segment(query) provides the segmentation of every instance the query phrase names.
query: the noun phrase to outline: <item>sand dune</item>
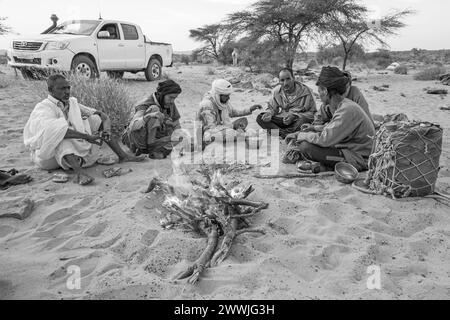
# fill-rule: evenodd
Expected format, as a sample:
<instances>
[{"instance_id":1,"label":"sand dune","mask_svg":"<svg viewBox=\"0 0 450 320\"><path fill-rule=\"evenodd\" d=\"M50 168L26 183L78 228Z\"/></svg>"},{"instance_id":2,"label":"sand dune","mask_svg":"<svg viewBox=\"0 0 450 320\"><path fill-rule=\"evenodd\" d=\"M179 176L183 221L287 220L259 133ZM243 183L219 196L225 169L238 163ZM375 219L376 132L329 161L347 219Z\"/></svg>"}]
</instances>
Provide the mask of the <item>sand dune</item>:
<instances>
[{"instance_id":1,"label":"sand dune","mask_svg":"<svg viewBox=\"0 0 450 320\"><path fill-rule=\"evenodd\" d=\"M206 244L206 240L178 230L163 230L159 224L163 195L157 192L142 194L155 174L167 179L173 174L170 160L119 165L125 169L131 168L133 172L106 180L102 175L103 165L90 168L89 173L96 178L94 186L82 187L71 182L61 185L51 182L52 173L34 168L22 143L22 129L37 100L32 82L16 81L10 71L4 70L14 82L8 87L0 90L0 161L2 169L16 168L33 175L34 181L27 185L13 187L0 193L2 203L1 210L8 210L24 199L35 200L35 209L26 220L0 219L0 299L332 299L450 299L450 218L448 205L432 199L410 199L398 201L383 197L364 194L329 177L323 178L257 180L252 170L233 173L234 178L252 182L256 190L250 199L269 202L271 206L252 219L253 225L267 228L267 235L249 234L238 237L228 258L216 268L208 269L198 285L192 286L169 280L178 272L197 258ZM375 114L403 112L412 118L438 123L445 129L444 149L441 159L442 168L438 185L443 192L450 193L450 113L439 109L443 104L450 105L449 97L429 96L421 89L438 84L413 81L411 76L381 75L363 73L355 84L362 88ZM207 91L214 77L206 74L206 68L185 66L167 71L184 88L178 103L185 127L191 127L194 113L203 93ZM232 98L237 107L257 103L263 103L269 98L256 91L250 92L236 92ZM157 85L135 78L126 83L137 100L153 91ZM367 290L367 268L373 265L381 266L381 290ZM69 268L75 265L81 268L81 290L69 290L67 284ZM376 92L370 87L387 83L391 86L387 92ZM256 128L255 113L250 119L251 127ZM282 171L293 171L294 167L283 167Z\"/></svg>"}]
</instances>

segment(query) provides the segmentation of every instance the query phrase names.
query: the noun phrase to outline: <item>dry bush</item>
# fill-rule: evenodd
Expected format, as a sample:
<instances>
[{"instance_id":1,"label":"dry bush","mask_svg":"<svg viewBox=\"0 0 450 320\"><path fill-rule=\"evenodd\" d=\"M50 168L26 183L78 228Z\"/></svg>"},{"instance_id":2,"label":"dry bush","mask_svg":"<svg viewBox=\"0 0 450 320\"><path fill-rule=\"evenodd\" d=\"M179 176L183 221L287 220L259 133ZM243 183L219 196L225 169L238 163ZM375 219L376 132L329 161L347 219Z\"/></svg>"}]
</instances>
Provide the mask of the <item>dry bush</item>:
<instances>
[{"instance_id":1,"label":"dry bush","mask_svg":"<svg viewBox=\"0 0 450 320\"><path fill-rule=\"evenodd\" d=\"M206 72L207 75L215 75L215 72L214 68L210 67L207 67Z\"/></svg>"},{"instance_id":2,"label":"dry bush","mask_svg":"<svg viewBox=\"0 0 450 320\"><path fill-rule=\"evenodd\" d=\"M0 76L0 89L2 89L7 87L12 83L7 78L1 75Z\"/></svg>"},{"instance_id":3,"label":"dry bush","mask_svg":"<svg viewBox=\"0 0 450 320\"><path fill-rule=\"evenodd\" d=\"M112 126L112 134L117 138L121 135L123 131L128 124L131 110L134 104L132 99L128 92L124 82L114 79L107 78L93 79L88 79L74 75L68 75L68 79L71 85L71 96L75 97L79 103L91 108L104 112L111 118ZM48 96L48 90L45 82L41 81L35 81L32 86L39 91L38 94L42 99Z\"/></svg>"},{"instance_id":4,"label":"dry bush","mask_svg":"<svg viewBox=\"0 0 450 320\"><path fill-rule=\"evenodd\" d=\"M71 93L73 97L77 98L80 103L84 105L106 113L111 118L112 126L112 132L117 138L121 134L128 123L131 109L133 107L133 103L128 91L123 82L114 79L104 78L92 80L70 75L69 80L72 86Z\"/></svg>"},{"instance_id":5,"label":"dry bush","mask_svg":"<svg viewBox=\"0 0 450 320\"><path fill-rule=\"evenodd\" d=\"M406 65L401 65L396 68L395 68L394 72L395 74L406 75L408 74L408 69Z\"/></svg>"},{"instance_id":6,"label":"dry bush","mask_svg":"<svg viewBox=\"0 0 450 320\"><path fill-rule=\"evenodd\" d=\"M414 78L415 80L426 81L439 80L439 76L446 73L446 69L443 67L435 66L437 67L426 68L428 69L423 70L415 75Z\"/></svg>"}]
</instances>

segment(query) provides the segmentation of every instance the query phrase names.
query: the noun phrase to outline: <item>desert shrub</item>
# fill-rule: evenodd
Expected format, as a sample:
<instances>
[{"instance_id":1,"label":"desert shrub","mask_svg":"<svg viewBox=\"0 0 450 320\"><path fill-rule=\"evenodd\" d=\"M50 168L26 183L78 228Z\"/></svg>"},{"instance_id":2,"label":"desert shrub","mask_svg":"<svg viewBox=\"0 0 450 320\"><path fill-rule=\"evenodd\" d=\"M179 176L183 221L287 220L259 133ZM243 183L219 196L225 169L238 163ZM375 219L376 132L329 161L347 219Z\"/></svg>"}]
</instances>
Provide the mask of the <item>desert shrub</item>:
<instances>
[{"instance_id":1,"label":"desert shrub","mask_svg":"<svg viewBox=\"0 0 450 320\"><path fill-rule=\"evenodd\" d=\"M447 70L443 67L436 66L434 67L428 68L417 73L414 77L415 80L425 81L438 80L440 75L445 73L446 71Z\"/></svg>"},{"instance_id":2,"label":"desert shrub","mask_svg":"<svg viewBox=\"0 0 450 320\"><path fill-rule=\"evenodd\" d=\"M2 89L8 87L10 85L10 81L5 77L0 75L0 89Z\"/></svg>"},{"instance_id":3,"label":"desert shrub","mask_svg":"<svg viewBox=\"0 0 450 320\"><path fill-rule=\"evenodd\" d=\"M103 112L107 114L111 119L112 125L112 133L117 139L120 135L128 124L131 109L134 103L124 82L119 80L107 78L91 79L86 79L82 77L74 75L68 75L68 79L71 85L71 96L75 97L79 103ZM38 94L41 98L45 98L48 93L46 84L42 81L37 81L33 85L35 89L39 90Z\"/></svg>"},{"instance_id":4,"label":"desert shrub","mask_svg":"<svg viewBox=\"0 0 450 320\"><path fill-rule=\"evenodd\" d=\"M285 61L283 48L279 46L279 44L270 40L259 42L255 42L250 39L243 38L236 47L240 50L240 63L244 66L250 68L251 72L268 73L277 76L280 69L285 66Z\"/></svg>"},{"instance_id":5,"label":"desert shrub","mask_svg":"<svg viewBox=\"0 0 450 320\"><path fill-rule=\"evenodd\" d=\"M185 65L189 65L190 61L191 63L189 55L183 54L181 57L181 62L185 64Z\"/></svg>"},{"instance_id":6,"label":"desert shrub","mask_svg":"<svg viewBox=\"0 0 450 320\"><path fill-rule=\"evenodd\" d=\"M373 61L377 67L377 68L384 69L386 68L394 62L390 52L387 50L379 50L376 52L374 52L366 54L366 60L369 61Z\"/></svg>"},{"instance_id":7,"label":"desert shrub","mask_svg":"<svg viewBox=\"0 0 450 320\"><path fill-rule=\"evenodd\" d=\"M345 56L344 50L341 45L330 45L332 46L319 45L317 56L317 62L324 64L331 63L334 61L342 61ZM365 56L365 51L363 47L359 44L355 44L352 49L349 55L348 60L353 62L363 60ZM335 58L341 58L339 60Z\"/></svg>"},{"instance_id":8,"label":"desert shrub","mask_svg":"<svg viewBox=\"0 0 450 320\"><path fill-rule=\"evenodd\" d=\"M394 72L395 74L406 75L408 74L408 69L406 65L401 65L396 68L395 68Z\"/></svg>"},{"instance_id":9,"label":"desert shrub","mask_svg":"<svg viewBox=\"0 0 450 320\"><path fill-rule=\"evenodd\" d=\"M444 52L444 57L443 59L445 63L450 63L450 52L446 52L445 54Z\"/></svg>"},{"instance_id":10,"label":"desert shrub","mask_svg":"<svg viewBox=\"0 0 450 320\"><path fill-rule=\"evenodd\" d=\"M76 97L81 104L91 107L104 112L111 118L112 126L112 131L115 136L119 136L127 125L133 103L128 90L123 82L114 79L104 78L91 80L75 76L71 76L69 79L71 83L71 90L72 96Z\"/></svg>"},{"instance_id":11,"label":"desert shrub","mask_svg":"<svg viewBox=\"0 0 450 320\"><path fill-rule=\"evenodd\" d=\"M207 75L215 75L215 69L211 67L207 67L206 72Z\"/></svg>"}]
</instances>

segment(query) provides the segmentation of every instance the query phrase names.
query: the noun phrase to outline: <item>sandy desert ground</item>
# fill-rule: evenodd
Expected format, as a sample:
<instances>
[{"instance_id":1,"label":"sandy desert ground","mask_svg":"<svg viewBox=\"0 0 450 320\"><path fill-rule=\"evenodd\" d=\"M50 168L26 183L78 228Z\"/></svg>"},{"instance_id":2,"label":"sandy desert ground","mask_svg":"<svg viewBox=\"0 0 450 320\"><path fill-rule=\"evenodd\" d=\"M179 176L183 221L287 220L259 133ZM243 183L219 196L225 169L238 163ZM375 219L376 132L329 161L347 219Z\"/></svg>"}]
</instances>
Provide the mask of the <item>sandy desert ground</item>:
<instances>
[{"instance_id":1,"label":"sandy desert ground","mask_svg":"<svg viewBox=\"0 0 450 320\"><path fill-rule=\"evenodd\" d=\"M266 235L248 234L238 238L227 260L214 269L208 269L199 284L193 286L171 281L173 276L201 253L207 241L178 230L163 230L159 225L162 197L159 193L142 194L153 176L170 177L172 169L170 160L149 160L140 164L123 164L122 169L132 168L132 173L106 180L101 174L105 167L97 166L88 170L96 179L94 186L82 187L72 182L62 185L51 182L52 174L34 168L22 141L22 130L37 100L34 83L16 79L11 70L2 67L0 77L11 84L0 90L0 169L16 168L33 176L34 182L0 191L0 208L2 212L12 211L23 199L32 199L37 204L31 215L23 221L12 219L0 219L0 299L450 299L450 207L433 199L422 199L395 201L386 197L363 194L349 186L341 184L332 177L316 179L286 179L258 180L245 171L234 174L240 179L252 182L256 190L250 199L270 202L270 207L252 220L254 226L267 228ZM403 76L363 71L355 74L358 78L356 85L360 87L368 100L373 113L382 114L403 112L411 118L441 124L445 135L438 188L450 194L450 112L439 110L442 105L450 106L450 97L428 95L423 89L427 87L445 87L434 82L414 81L412 75ZM207 66L179 66L165 71L169 76L180 83L184 91L177 100L184 126L191 126L198 103L214 79L229 72L224 68L209 76ZM157 84L144 81L143 76L129 76L126 83L136 100L153 92ZM269 97L258 91L238 90L231 98L237 107L266 102ZM367 268L373 264L381 267L381 290L367 290ZM67 289L68 268L74 264L81 268L81 290ZM385 84L390 86L386 92L374 91L371 86ZM256 128L256 113L250 117L250 127ZM316 91L313 81L306 83ZM282 169L294 171L294 166Z\"/></svg>"}]
</instances>

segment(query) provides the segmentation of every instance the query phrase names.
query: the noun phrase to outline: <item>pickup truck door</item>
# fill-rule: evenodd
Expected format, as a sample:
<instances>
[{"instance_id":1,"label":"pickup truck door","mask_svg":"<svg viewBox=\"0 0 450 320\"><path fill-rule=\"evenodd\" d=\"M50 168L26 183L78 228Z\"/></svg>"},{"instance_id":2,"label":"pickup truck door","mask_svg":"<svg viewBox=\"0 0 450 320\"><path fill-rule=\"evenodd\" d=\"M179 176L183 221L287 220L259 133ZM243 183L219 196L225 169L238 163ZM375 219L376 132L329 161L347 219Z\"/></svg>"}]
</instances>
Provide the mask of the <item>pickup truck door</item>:
<instances>
[{"instance_id":1,"label":"pickup truck door","mask_svg":"<svg viewBox=\"0 0 450 320\"><path fill-rule=\"evenodd\" d=\"M134 70L144 69L146 61L145 42L144 37L141 32L139 32L137 27L133 25L129 24L121 23L121 27L124 35L125 53L126 61L126 69L131 70L136 69Z\"/></svg>"},{"instance_id":2,"label":"pickup truck door","mask_svg":"<svg viewBox=\"0 0 450 320\"><path fill-rule=\"evenodd\" d=\"M99 63L100 70L124 70L126 66L125 44L123 40L123 37L120 32L120 29L117 23L107 23L100 28L96 35L97 39L98 55L99 59L98 63ZM106 39L98 39L98 33L101 31L108 31L110 34L110 38Z\"/></svg>"}]
</instances>

